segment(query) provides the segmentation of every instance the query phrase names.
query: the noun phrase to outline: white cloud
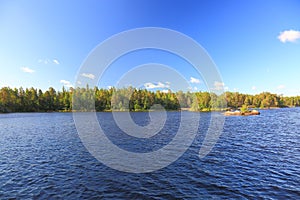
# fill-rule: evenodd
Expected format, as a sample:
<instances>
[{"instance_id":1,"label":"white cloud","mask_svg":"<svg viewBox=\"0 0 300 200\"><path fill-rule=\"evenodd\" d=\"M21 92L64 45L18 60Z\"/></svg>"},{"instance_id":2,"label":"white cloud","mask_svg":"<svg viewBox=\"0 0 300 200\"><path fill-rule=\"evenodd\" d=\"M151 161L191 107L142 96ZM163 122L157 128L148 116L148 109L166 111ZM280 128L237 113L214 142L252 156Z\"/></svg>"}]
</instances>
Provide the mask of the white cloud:
<instances>
[{"instance_id":1,"label":"white cloud","mask_svg":"<svg viewBox=\"0 0 300 200\"><path fill-rule=\"evenodd\" d=\"M48 64L49 60L47 59L39 59L39 61L37 62L41 63Z\"/></svg>"},{"instance_id":2,"label":"white cloud","mask_svg":"<svg viewBox=\"0 0 300 200\"><path fill-rule=\"evenodd\" d=\"M34 73L35 71L34 70L27 67L21 67L21 70L26 73Z\"/></svg>"},{"instance_id":3,"label":"white cloud","mask_svg":"<svg viewBox=\"0 0 300 200\"><path fill-rule=\"evenodd\" d=\"M59 65L60 64L58 60L57 59L53 59L53 63Z\"/></svg>"},{"instance_id":4,"label":"white cloud","mask_svg":"<svg viewBox=\"0 0 300 200\"><path fill-rule=\"evenodd\" d=\"M108 90L109 89L113 88L113 86L107 86Z\"/></svg>"},{"instance_id":5,"label":"white cloud","mask_svg":"<svg viewBox=\"0 0 300 200\"><path fill-rule=\"evenodd\" d=\"M196 91L199 89L196 87L192 88Z\"/></svg>"},{"instance_id":6,"label":"white cloud","mask_svg":"<svg viewBox=\"0 0 300 200\"><path fill-rule=\"evenodd\" d=\"M60 83L65 84L70 84L70 82L65 80L60 80Z\"/></svg>"},{"instance_id":7,"label":"white cloud","mask_svg":"<svg viewBox=\"0 0 300 200\"><path fill-rule=\"evenodd\" d=\"M251 86L253 87L250 89L255 90L257 89L256 86Z\"/></svg>"},{"instance_id":8,"label":"white cloud","mask_svg":"<svg viewBox=\"0 0 300 200\"><path fill-rule=\"evenodd\" d=\"M224 90L224 88L225 84L222 82L215 81L214 84L214 88L212 89L217 90Z\"/></svg>"},{"instance_id":9,"label":"white cloud","mask_svg":"<svg viewBox=\"0 0 300 200\"><path fill-rule=\"evenodd\" d=\"M50 63L50 60L48 59L39 59L38 62L41 63L46 64Z\"/></svg>"},{"instance_id":10,"label":"white cloud","mask_svg":"<svg viewBox=\"0 0 300 200\"><path fill-rule=\"evenodd\" d=\"M161 82L156 83L158 84L152 83L148 82L150 83L145 83L144 85L146 89L150 89L161 88L169 88L170 86L166 81L166 84L165 84Z\"/></svg>"},{"instance_id":11,"label":"white cloud","mask_svg":"<svg viewBox=\"0 0 300 200\"><path fill-rule=\"evenodd\" d=\"M39 58L38 63L42 63L46 65L49 64L53 63L54 64L58 65L61 63L56 59L52 59L52 60L47 58L45 59L40 59Z\"/></svg>"},{"instance_id":12,"label":"white cloud","mask_svg":"<svg viewBox=\"0 0 300 200\"><path fill-rule=\"evenodd\" d=\"M170 91L168 89L165 89L160 92L167 93Z\"/></svg>"},{"instance_id":13,"label":"white cloud","mask_svg":"<svg viewBox=\"0 0 300 200\"><path fill-rule=\"evenodd\" d=\"M280 85L276 88L280 90L285 88L285 85Z\"/></svg>"},{"instance_id":14,"label":"white cloud","mask_svg":"<svg viewBox=\"0 0 300 200\"><path fill-rule=\"evenodd\" d=\"M64 86L69 87L74 87L71 83L70 81L64 80L60 80L60 84L61 82Z\"/></svg>"},{"instance_id":15,"label":"white cloud","mask_svg":"<svg viewBox=\"0 0 300 200\"><path fill-rule=\"evenodd\" d=\"M199 84L200 82L200 80L196 78L192 77L190 77L190 81L191 83L195 83Z\"/></svg>"},{"instance_id":16,"label":"white cloud","mask_svg":"<svg viewBox=\"0 0 300 200\"><path fill-rule=\"evenodd\" d=\"M300 31L292 30L285 30L287 31L280 32L279 36L278 37L279 40L284 43L287 42L294 42L299 39L300 39Z\"/></svg>"},{"instance_id":17,"label":"white cloud","mask_svg":"<svg viewBox=\"0 0 300 200\"><path fill-rule=\"evenodd\" d=\"M86 73L82 73L81 76L91 79L94 79L95 77L95 75L93 74Z\"/></svg>"}]
</instances>

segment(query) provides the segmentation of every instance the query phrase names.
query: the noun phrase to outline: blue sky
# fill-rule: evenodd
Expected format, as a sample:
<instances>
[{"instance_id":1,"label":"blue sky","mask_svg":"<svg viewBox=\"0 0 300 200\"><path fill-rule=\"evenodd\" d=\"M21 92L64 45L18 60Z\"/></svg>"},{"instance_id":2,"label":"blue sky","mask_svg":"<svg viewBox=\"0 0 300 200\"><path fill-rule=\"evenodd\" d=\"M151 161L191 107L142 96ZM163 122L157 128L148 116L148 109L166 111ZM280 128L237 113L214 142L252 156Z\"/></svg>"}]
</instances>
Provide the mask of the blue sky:
<instances>
[{"instance_id":1,"label":"blue sky","mask_svg":"<svg viewBox=\"0 0 300 200\"><path fill-rule=\"evenodd\" d=\"M296 0L283 0L245 1L233 0L223 1L219 0L201 1L138 0L60 1L11 1L0 0L0 87L6 86L13 87L36 87L44 90L51 86L59 90L63 85L67 87L75 84L75 79L82 63L92 50L103 41L111 36L120 32L135 28L148 27L161 27L175 30L187 35L195 40L204 47L217 66L227 90L253 94L267 91L287 95L300 95L300 2ZM194 69L182 60L163 52L147 50L140 53L119 59L107 72L100 82L101 88L115 85L119 78L132 68L143 63L154 62L167 64L175 69L188 80L193 90L205 90L203 78L196 73ZM148 84L147 87L165 89L172 88L172 83L165 81ZM89 78L93 78L93 74L84 74Z\"/></svg>"}]
</instances>

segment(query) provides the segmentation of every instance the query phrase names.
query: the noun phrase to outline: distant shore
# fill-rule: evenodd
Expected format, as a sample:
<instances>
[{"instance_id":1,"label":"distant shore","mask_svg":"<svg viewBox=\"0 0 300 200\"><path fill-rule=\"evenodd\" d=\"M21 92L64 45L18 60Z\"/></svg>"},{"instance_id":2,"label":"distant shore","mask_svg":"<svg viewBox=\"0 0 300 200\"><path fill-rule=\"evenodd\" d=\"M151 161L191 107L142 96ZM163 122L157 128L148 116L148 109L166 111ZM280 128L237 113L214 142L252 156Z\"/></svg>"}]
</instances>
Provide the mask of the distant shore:
<instances>
[{"instance_id":1,"label":"distant shore","mask_svg":"<svg viewBox=\"0 0 300 200\"><path fill-rule=\"evenodd\" d=\"M56 111L35 111L13 112L0 112L0 114L4 114L23 113L63 113L82 112L95 112L99 113L104 112L102 113L117 112L133 112L131 113L140 112L160 112L164 110L136 110L132 111L126 110L106 110L100 111L92 110L88 111L80 110L58 110ZM221 109L216 110L202 111L198 111L192 110L188 108L182 108L184 109L172 110L166 110L164 111L171 112L178 112L182 111L187 112L195 112L206 113L215 112L222 113L226 116L234 115L239 116L246 115L244 116L253 115L260 115L256 113L255 114L251 114L250 111L245 114L239 113L237 113L241 111L238 109L233 111L229 111L229 109L225 109L219 110ZM283 108L277 107L274 107L270 108L256 108L251 110L258 111L260 114L259 110L273 110L278 109L293 108L297 108L295 107L281 107ZM231 114L226 115L225 113L227 113L231 112L233 113ZM232 112L236 111L236 115Z\"/></svg>"},{"instance_id":2,"label":"distant shore","mask_svg":"<svg viewBox=\"0 0 300 200\"><path fill-rule=\"evenodd\" d=\"M185 91L162 91L158 90L154 91L130 87L126 88L115 88L105 89L96 87L92 88L86 87L80 88L70 88L68 89L62 88L62 91L57 91L51 87L45 92L40 89L30 88L23 89L22 87L18 89L14 88L4 87L0 89L0 113L29 112L69 112L73 110L91 110L108 112L115 111L126 111L139 112L159 109L162 107L168 111L197 111L201 112L222 111L229 109L238 109L242 107L246 107L250 109L272 109L286 107L300 106L300 96L292 97L286 97L268 92L265 92L255 95L244 94L236 92L226 92L217 95L216 93L204 91L195 92Z\"/></svg>"}]
</instances>

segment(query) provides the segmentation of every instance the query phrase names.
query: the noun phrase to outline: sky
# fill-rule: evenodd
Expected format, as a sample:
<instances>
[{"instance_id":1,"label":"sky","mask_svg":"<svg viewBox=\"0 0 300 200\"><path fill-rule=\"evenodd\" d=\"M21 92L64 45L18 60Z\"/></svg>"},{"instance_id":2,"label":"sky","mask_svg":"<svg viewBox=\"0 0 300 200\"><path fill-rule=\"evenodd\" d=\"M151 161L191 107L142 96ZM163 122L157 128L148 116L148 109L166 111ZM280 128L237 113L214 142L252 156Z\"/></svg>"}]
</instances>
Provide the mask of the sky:
<instances>
[{"instance_id":1,"label":"sky","mask_svg":"<svg viewBox=\"0 0 300 200\"><path fill-rule=\"evenodd\" d=\"M294 0L251 0L247 1L233 0L224 1L218 0L199 1L149 0L131 0L65 1L55 0L51 1L23 0L18 1L0 0L0 87L29 87L40 88L45 90L52 86L59 91L64 85L66 88L76 86L76 77L80 76L90 79L97 79L93 73L83 73L79 74L81 66L95 48L104 41L114 35L131 29L147 27L159 27L174 30L186 35L194 40L203 47L215 64L222 78L222 82L216 82L216 87L223 86L225 90L254 94L267 91L288 96L300 95L300 1ZM186 79L189 84L188 90L194 91L207 90L205 79L188 63L183 59L168 52L152 49L146 49L120 56L105 72L99 81L99 87L108 88L117 84L126 73L138 66L147 63L160 63L169 66ZM148 81L138 86L150 89L158 89L163 90L172 89L175 83L169 80L166 75L162 80Z\"/></svg>"}]
</instances>

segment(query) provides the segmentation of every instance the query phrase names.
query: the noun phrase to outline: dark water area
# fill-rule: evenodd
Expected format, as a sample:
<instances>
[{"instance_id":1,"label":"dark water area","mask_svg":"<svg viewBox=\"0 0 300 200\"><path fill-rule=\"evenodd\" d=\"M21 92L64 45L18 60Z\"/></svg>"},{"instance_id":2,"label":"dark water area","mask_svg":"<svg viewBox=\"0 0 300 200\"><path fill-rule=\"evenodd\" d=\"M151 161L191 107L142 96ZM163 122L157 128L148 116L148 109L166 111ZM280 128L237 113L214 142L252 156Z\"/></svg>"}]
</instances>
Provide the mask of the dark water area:
<instances>
[{"instance_id":1,"label":"dark water area","mask_svg":"<svg viewBox=\"0 0 300 200\"><path fill-rule=\"evenodd\" d=\"M201 113L200 124L197 134L191 146L177 161L162 169L148 173L128 173L115 170L106 166L93 157L86 149L78 136L73 119L72 113L26 113L0 114L0 199L300 199L300 107L274 110L262 110L260 116L236 116L226 117L223 132L213 149L206 157L200 159L198 154L211 118L211 113ZM177 132L180 119L180 112L168 112L168 118L162 131L150 139L137 139L123 133L114 122L113 118L111 113L97 113L98 120L111 141L125 150L136 152L150 152L166 146ZM147 113L131 113L133 120L140 125L147 125L150 119Z\"/></svg>"}]
</instances>

